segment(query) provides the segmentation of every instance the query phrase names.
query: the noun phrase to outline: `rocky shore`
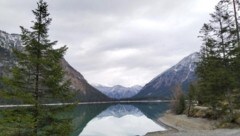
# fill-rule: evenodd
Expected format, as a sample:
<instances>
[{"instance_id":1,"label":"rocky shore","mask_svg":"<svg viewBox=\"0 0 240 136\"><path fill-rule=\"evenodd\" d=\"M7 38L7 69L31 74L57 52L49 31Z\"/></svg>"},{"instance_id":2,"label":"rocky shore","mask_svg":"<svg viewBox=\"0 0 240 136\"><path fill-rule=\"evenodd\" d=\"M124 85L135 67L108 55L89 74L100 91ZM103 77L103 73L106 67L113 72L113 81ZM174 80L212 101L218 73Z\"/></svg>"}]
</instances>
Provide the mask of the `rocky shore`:
<instances>
[{"instance_id":1,"label":"rocky shore","mask_svg":"<svg viewBox=\"0 0 240 136\"><path fill-rule=\"evenodd\" d=\"M194 118L188 117L185 115L174 115L170 113L166 113L166 114L158 119L158 123L161 124L165 124L165 127L169 130L162 132L150 132L145 135L148 136L240 136L240 129L220 129L215 127L217 122L213 121L210 121L206 119L200 118Z\"/></svg>"}]
</instances>

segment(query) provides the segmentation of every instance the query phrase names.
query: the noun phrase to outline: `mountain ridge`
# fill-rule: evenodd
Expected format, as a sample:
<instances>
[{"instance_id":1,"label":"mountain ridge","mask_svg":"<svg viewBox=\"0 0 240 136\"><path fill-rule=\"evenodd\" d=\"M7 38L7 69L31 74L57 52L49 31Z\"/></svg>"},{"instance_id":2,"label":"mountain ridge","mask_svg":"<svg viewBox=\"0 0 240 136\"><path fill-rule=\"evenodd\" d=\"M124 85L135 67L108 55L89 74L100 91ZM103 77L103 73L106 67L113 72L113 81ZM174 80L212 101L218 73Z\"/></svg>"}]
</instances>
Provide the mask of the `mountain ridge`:
<instances>
[{"instance_id":1,"label":"mountain ridge","mask_svg":"<svg viewBox=\"0 0 240 136\"><path fill-rule=\"evenodd\" d=\"M135 85L131 87L125 87L121 85L116 85L111 87L100 85L94 85L94 87L98 89L100 91L106 95L111 98L120 100L121 99L125 99L130 98L135 95L140 91L142 87L139 85Z\"/></svg>"},{"instance_id":2,"label":"mountain ridge","mask_svg":"<svg viewBox=\"0 0 240 136\"><path fill-rule=\"evenodd\" d=\"M193 53L189 55L190 56L185 57L175 65L160 74L154 78L143 87L138 94L137 94L132 98L137 99L170 99L171 97L173 88L178 85L181 85L184 92L186 92L190 83L196 80L196 73L195 75L196 64L199 60L200 59L198 51Z\"/></svg>"},{"instance_id":3,"label":"mountain ridge","mask_svg":"<svg viewBox=\"0 0 240 136\"><path fill-rule=\"evenodd\" d=\"M66 80L70 80L71 84L71 88L76 92L76 97L75 99L79 101L101 101L110 100L107 96L100 92L89 84L82 74L76 70L63 58L60 63L61 63L62 67L66 74L65 75L64 79ZM14 54L13 56L12 50L15 49L20 49L24 48L21 42L21 38L19 34L10 34L4 31L0 30L0 76L6 75L10 72L8 69L15 65ZM1 88L1 83L0 86Z\"/></svg>"}]
</instances>

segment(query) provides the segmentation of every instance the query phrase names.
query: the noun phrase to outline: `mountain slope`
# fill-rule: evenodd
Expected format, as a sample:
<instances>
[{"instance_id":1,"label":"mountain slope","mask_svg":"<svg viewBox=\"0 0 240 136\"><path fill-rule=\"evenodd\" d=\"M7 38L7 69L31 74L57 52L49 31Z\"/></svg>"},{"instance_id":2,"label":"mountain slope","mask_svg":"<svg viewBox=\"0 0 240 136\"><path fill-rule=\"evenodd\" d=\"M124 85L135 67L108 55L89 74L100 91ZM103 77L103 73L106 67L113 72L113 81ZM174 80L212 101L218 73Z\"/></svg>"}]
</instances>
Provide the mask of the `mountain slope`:
<instances>
[{"instance_id":1,"label":"mountain slope","mask_svg":"<svg viewBox=\"0 0 240 136\"><path fill-rule=\"evenodd\" d=\"M16 34L9 34L5 32L0 30L0 76L2 76L7 73L9 72L9 68L11 68L14 64L15 62L12 51L14 49L21 49L22 47L21 43L20 36Z\"/></svg>"},{"instance_id":2,"label":"mountain slope","mask_svg":"<svg viewBox=\"0 0 240 136\"><path fill-rule=\"evenodd\" d=\"M183 89L183 91L187 91L188 87L188 85L192 82L196 80L196 73L195 75L196 64L199 60L199 53L196 52L186 57L174 66L164 72L158 76L153 79L143 87L141 91L136 95L132 98L139 99L168 99L171 97L172 93L171 93L173 88L177 85L181 85Z\"/></svg>"},{"instance_id":3,"label":"mountain slope","mask_svg":"<svg viewBox=\"0 0 240 136\"><path fill-rule=\"evenodd\" d=\"M70 65L68 63L64 58L61 62L62 65L65 72L66 73L65 78L70 80L71 82L71 88L72 88L77 92L76 95L77 99L80 101L105 101L110 99L107 96L100 92L89 84L79 72L77 71Z\"/></svg>"},{"instance_id":4,"label":"mountain slope","mask_svg":"<svg viewBox=\"0 0 240 136\"><path fill-rule=\"evenodd\" d=\"M142 87L138 85L130 87L126 87L119 85L118 85L111 87L103 86L101 85L97 85L93 87L97 88L100 91L106 95L111 98L118 99L122 99L129 98L135 95L140 91Z\"/></svg>"},{"instance_id":5,"label":"mountain slope","mask_svg":"<svg viewBox=\"0 0 240 136\"><path fill-rule=\"evenodd\" d=\"M65 59L62 59L61 64L63 68L64 71L66 72L65 79L69 79L71 82L71 87L76 93L76 98L80 101L100 101L109 100L109 98L105 95L100 92L89 84L88 83L81 74L77 71L71 66L68 63ZM0 31L0 76L5 75L9 73L9 69L15 64L15 62L12 51L14 49L21 49L23 48L21 44L20 35L14 34L9 34L3 31ZM0 86L1 88L1 83Z\"/></svg>"}]
</instances>

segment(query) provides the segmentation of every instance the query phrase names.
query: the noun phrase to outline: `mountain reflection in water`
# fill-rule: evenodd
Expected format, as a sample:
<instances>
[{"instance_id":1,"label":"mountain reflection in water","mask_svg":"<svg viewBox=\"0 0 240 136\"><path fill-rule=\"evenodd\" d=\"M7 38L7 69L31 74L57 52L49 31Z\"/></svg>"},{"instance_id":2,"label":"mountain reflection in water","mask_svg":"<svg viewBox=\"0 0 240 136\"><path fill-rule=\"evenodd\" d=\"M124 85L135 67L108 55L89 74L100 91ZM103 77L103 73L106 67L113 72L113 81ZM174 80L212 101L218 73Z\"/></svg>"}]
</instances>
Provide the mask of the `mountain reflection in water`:
<instances>
[{"instance_id":1,"label":"mountain reflection in water","mask_svg":"<svg viewBox=\"0 0 240 136\"><path fill-rule=\"evenodd\" d=\"M167 129L163 127L156 123L157 119L168 109L168 103L141 103L137 104L122 104L112 105L108 104L86 105L81 105L77 107L74 111L72 115L74 116L73 122L75 131L72 136L114 136L127 136L140 135L144 135L148 132L159 131L163 131Z\"/></svg>"}]
</instances>

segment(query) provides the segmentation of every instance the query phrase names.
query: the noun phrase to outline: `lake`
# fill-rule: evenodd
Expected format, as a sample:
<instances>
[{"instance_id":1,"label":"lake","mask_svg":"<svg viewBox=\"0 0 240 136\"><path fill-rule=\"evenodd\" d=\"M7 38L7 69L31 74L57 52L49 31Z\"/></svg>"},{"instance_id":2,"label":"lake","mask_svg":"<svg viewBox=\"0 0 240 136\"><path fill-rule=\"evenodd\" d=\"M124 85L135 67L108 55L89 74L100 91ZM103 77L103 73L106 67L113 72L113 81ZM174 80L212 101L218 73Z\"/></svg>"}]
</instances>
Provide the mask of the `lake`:
<instances>
[{"instance_id":1,"label":"lake","mask_svg":"<svg viewBox=\"0 0 240 136\"><path fill-rule=\"evenodd\" d=\"M40 112L41 116L39 119L39 125L38 129L39 135L47 135L52 134L56 135L73 136L137 136L144 135L148 132L161 131L166 131L165 125L157 123L158 118L162 116L169 107L169 103L157 102L148 103L144 102L145 103L126 103L116 104L118 103L110 104L84 104L64 106L58 105L43 105ZM33 127L35 119L32 115L33 115L34 111L31 106L25 106L21 105L16 107L6 107L0 108L0 135L8 135L31 136L33 133Z\"/></svg>"},{"instance_id":2,"label":"lake","mask_svg":"<svg viewBox=\"0 0 240 136\"><path fill-rule=\"evenodd\" d=\"M169 109L169 103L127 103L125 104L97 104L79 105L74 108L73 112L69 113L72 118L73 125L74 127L73 132L70 136L129 136L144 135L148 132L161 131L165 131L166 129L165 127L157 123L157 119L163 115L165 111Z\"/></svg>"}]
</instances>

